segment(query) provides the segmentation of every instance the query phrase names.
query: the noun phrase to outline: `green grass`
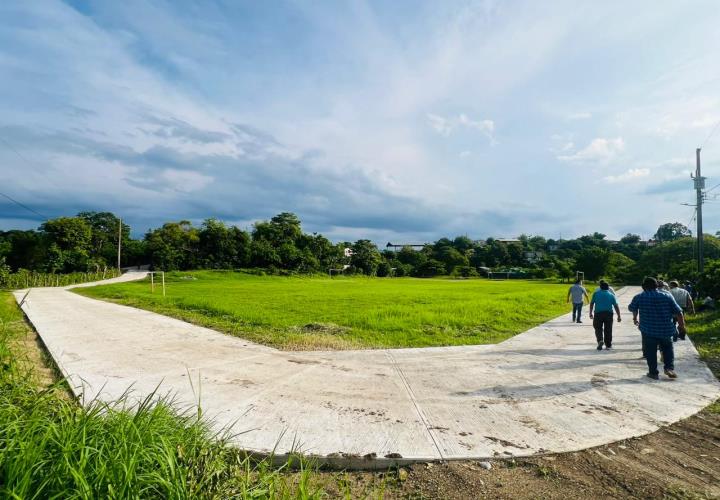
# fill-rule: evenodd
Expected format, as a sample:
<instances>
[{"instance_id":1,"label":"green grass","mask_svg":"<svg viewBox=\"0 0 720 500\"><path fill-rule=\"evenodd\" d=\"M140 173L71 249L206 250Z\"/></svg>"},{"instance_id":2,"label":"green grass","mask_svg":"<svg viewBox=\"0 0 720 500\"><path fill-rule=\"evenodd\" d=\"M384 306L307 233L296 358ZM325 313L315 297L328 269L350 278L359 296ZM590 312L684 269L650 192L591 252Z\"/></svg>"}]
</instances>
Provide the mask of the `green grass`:
<instances>
[{"instance_id":1,"label":"green grass","mask_svg":"<svg viewBox=\"0 0 720 500\"><path fill-rule=\"evenodd\" d=\"M152 294L148 281L117 284L75 290L81 294L150 310L212 328L253 341L285 349L417 347L496 343L570 310L565 301L568 285L543 282L398 278L400 279L257 276L232 272L197 271L167 274L167 297L163 298L158 286Z\"/></svg>"},{"instance_id":2,"label":"green grass","mask_svg":"<svg viewBox=\"0 0 720 500\"><path fill-rule=\"evenodd\" d=\"M181 412L174 408L170 400L151 405L148 401L128 412L122 400L112 404L95 403L84 408L66 394L59 384L39 384L36 367L38 356L29 356L26 339L32 334L9 293L0 297L0 498L306 498L320 498L324 496L313 468L298 460L300 470L288 471L288 465L276 467L267 460L255 461L227 445L226 436L213 434L197 412Z\"/></svg>"},{"instance_id":3,"label":"green grass","mask_svg":"<svg viewBox=\"0 0 720 500\"><path fill-rule=\"evenodd\" d=\"M701 357L708 365L715 375L720 379L720 311L706 311L693 315L690 314L686 316L689 335L696 347Z\"/></svg>"},{"instance_id":4,"label":"green grass","mask_svg":"<svg viewBox=\"0 0 720 500\"><path fill-rule=\"evenodd\" d=\"M720 378L720 311L708 311L686 316L687 320L688 334L698 350L701 359L706 362L709 367L716 377ZM708 411L715 413L720 413L720 400L717 400L708 407Z\"/></svg>"}]
</instances>

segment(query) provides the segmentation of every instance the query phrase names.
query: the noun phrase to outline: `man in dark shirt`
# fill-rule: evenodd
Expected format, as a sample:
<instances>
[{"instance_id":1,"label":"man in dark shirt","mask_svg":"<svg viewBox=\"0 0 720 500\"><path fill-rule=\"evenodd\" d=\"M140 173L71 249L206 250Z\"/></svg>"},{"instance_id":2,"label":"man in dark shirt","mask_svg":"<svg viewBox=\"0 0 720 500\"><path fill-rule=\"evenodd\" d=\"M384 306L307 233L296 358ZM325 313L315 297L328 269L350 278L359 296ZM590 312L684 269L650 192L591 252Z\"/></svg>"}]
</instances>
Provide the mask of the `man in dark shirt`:
<instances>
[{"instance_id":1,"label":"man in dark shirt","mask_svg":"<svg viewBox=\"0 0 720 500\"><path fill-rule=\"evenodd\" d=\"M677 319L678 325L684 329L685 325L682 310L673 297L668 293L657 290L657 282L654 278L646 277L643 283L643 292L635 296L632 300L629 309L633 314L633 322L639 326L642 336L643 352L647 362L649 371L646 376L658 380L657 357L658 346L663 354L664 372L668 377L673 379L677 377L674 368L674 354L672 338L676 330L673 322L673 318ZM638 322L638 313L640 318Z\"/></svg>"}]
</instances>

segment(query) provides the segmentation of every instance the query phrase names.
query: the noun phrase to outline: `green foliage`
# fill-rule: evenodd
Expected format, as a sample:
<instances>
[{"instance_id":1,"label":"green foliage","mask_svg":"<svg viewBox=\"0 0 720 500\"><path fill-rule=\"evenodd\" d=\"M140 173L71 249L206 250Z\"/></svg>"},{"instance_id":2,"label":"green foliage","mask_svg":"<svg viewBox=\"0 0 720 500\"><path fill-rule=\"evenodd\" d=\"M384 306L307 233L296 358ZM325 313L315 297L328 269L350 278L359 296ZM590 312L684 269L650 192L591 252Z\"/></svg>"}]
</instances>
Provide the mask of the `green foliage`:
<instances>
[{"instance_id":1,"label":"green foliage","mask_svg":"<svg viewBox=\"0 0 720 500\"><path fill-rule=\"evenodd\" d=\"M167 273L167 297L151 292L147 281L78 289L77 293L152 310L262 343L288 349L305 349L458 345L497 342L567 311L565 285L517 280L507 281L399 278L375 279L364 277L255 276L244 273L219 271ZM322 330L305 327L311 324L336 325Z\"/></svg>"},{"instance_id":2,"label":"green foliage","mask_svg":"<svg viewBox=\"0 0 720 500\"><path fill-rule=\"evenodd\" d=\"M699 290L703 296L709 296L716 299L720 299L720 259L706 261L704 271L700 276L698 284Z\"/></svg>"},{"instance_id":3,"label":"green foliage","mask_svg":"<svg viewBox=\"0 0 720 500\"><path fill-rule=\"evenodd\" d=\"M604 275L611 278L614 282L629 282L633 281L635 266L635 262L630 258L618 252L612 251L609 254L608 262L606 271Z\"/></svg>"},{"instance_id":4,"label":"green foliage","mask_svg":"<svg viewBox=\"0 0 720 500\"><path fill-rule=\"evenodd\" d=\"M716 376L720 379L720 334L720 310L706 311L693 315L686 315L688 333L699 353L701 358L705 361ZM715 266L714 272L717 272L717 267Z\"/></svg>"},{"instance_id":5,"label":"green foliage","mask_svg":"<svg viewBox=\"0 0 720 500\"><path fill-rule=\"evenodd\" d=\"M369 240L359 240L351 246L353 254L350 261L351 265L366 275L375 275L378 267L382 259L377 247Z\"/></svg>"},{"instance_id":6,"label":"green foliage","mask_svg":"<svg viewBox=\"0 0 720 500\"><path fill-rule=\"evenodd\" d=\"M664 224L657 230L663 241L654 246L634 234L627 234L617 242L608 241L604 234L596 232L571 240L558 241L538 236L520 235L517 241L501 241L491 238L478 242L465 235L440 239L417 250L408 246L397 252L385 249L381 254L373 243L364 239L334 244L322 235L304 233L297 215L285 211L268 220L255 223L251 234L213 218L205 220L199 228L187 221L171 222L148 232L143 240L130 239L130 227L122 225L123 265L149 263L161 270L222 269L256 268L272 274L315 273L351 266L346 272L385 276L395 267L394 276L474 275L469 269L491 268L497 271L521 267L527 275L539 278L559 276L566 280L573 277L576 270L583 270L589 280L604 276L629 283L640 281L644 275L674 276L680 279L696 279L693 263L695 243L684 227L675 223ZM12 270L23 269L54 272L95 271L115 264L119 219L110 212L81 212L78 216L53 219L42 226L42 231L18 231L0 232L0 254ZM705 235L707 258L720 258L720 244L716 237ZM344 256L344 248L353 248L354 256Z\"/></svg>"},{"instance_id":7,"label":"green foliage","mask_svg":"<svg viewBox=\"0 0 720 500\"><path fill-rule=\"evenodd\" d=\"M93 232L90 224L84 219L80 217L60 217L46 222L41 225L41 229L45 234L50 244L49 248L48 269L52 272L70 272L80 269L86 269L90 261L90 252Z\"/></svg>"},{"instance_id":8,"label":"green foliage","mask_svg":"<svg viewBox=\"0 0 720 500\"><path fill-rule=\"evenodd\" d=\"M433 277L442 275L446 274L446 269L443 263L437 260L433 259L428 259L418 266L415 270L415 276L422 277Z\"/></svg>"},{"instance_id":9,"label":"green foliage","mask_svg":"<svg viewBox=\"0 0 720 500\"><path fill-rule=\"evenodd\" d=\"M10 266L6 264L5 257L0 255L0 288L9 288L9 278L11 274L11 270Z\"/></svg>"},{"instance_id":10,"label":"green foliage","mask_svg":"<svg viewBox=\"0 0 720 500\"><path fill-rule=\"evenodd\" d=\"M167 271L189 269L197 267L198 263L200 237L199 232L189 221L167 222L161 228L153 230L146 234L147 250L152 264L155 268Z\"/></svg>"},{"instance_id":11,"label":"green foliage","mask_svg":"<svg viewBox=\"0 0 720 500\"><path fill-rule=\"evenodd\" d=\"M683 279L684 275L674 275L679 271L689 269L696 257L696 249L697 241L689 237L684 237L670 242L657 245L647 250L637 262L637 271L636 275L640 277L649 275L654 276L658 275L667 276L673 271L674 277ZM704 251L706 259L720 259L720 240L710 235L704 235Z\"/></svg>"},{"instance_id":12,"label":"green foliage","mask_svg":"<svg viewBox=\"0 0 720 500\"><path fill-rule=\"evenodd\" d=\"M576 266L578 271L583 271L586 279L592 280L596 280L607 274L609 264L610 260L611 252L599 247L589 247L582 250L576 257Z\"/></svg>"},{"instance_id":13,"label":"green foliage","mask_svg":"<svg viewBox=\"0 0 720 500\"><path fill-rule=\"evenodd\" d=\"M386 277L391 276L392 272L392 267L391 265L388 261L384 260L378 265L376 275L378 277Z\"/></svg>"},{"instance_id":14,"label":"green foliage","mask_svg":"<svg viewBox=\"0 0 720 500\"><path fill-rule=\"evenodd\" d=\"M668 223L659 226L654 236L655 239L660 242L668 242L691 236L691 231L684 225L678 222Z\"/></svg>"},{"instance_id":15,"label":"green foliage","mask_svg":"<svg viewBox=\"0 0 720 500\"><path fill-rule=\"evenodd\" d=\"M51 273L42 273L21 269L14 273L10 272L5 273L1 264L0 267L0 289L19 289L31 287L46 287L65 286L82 283L93 282L116 277L120 274L117 268L111 268L96 272L59 274Z\"/></svg>"}]
</instances>

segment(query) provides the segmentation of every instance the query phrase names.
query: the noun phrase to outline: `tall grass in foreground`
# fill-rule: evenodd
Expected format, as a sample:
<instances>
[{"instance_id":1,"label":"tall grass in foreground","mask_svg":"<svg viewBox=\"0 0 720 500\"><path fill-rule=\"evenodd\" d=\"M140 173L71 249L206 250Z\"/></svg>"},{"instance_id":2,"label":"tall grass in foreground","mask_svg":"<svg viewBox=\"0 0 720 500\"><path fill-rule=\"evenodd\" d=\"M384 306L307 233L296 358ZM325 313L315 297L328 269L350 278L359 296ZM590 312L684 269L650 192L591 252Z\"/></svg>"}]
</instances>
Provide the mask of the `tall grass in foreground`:
<instances>
[{"instance_id":1,"label":"tall grass in foreground","mask_svg":"<svg viewBox=\"0 0 720 500\"><path fill-rule=\"evenodd\" d=\"M151 405L150 398L129 412L122 401L109 405L97 401L84 409L72 399L61 396L62 389L56 385L44 390L38 388L31 364L23 361L20 339L27 334L27 327L9 294L0 295L0 498L319 498L322 492L311 485L313 469L300 464L300 472L284 474L288 466L273 467L269 460L256 462L226 444L226 436L213 435L197 413L176 411L168 400Z\"/></svg>"}]
</instances>

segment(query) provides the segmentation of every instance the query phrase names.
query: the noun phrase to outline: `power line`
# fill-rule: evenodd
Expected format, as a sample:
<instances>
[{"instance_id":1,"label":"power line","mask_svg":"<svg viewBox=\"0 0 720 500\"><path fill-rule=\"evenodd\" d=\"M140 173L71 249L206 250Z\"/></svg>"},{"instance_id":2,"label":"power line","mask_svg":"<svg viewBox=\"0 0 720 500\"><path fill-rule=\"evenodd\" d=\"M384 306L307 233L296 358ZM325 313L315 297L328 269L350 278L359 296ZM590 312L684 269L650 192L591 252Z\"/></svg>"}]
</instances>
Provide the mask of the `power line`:
<instances>
[{"instance_id":1,"label":"power line","mask_svg":"<svg viewBox=\"0 0 720 500\"><path fill-rule=\"evenodd\" d=\"M25 157L15 148L1 136L0 137L0 141L4 143L6 147L12 151L20 158L27 163L32 164L29 160Z\"/></svg>"},{"instance_id":2,"label":"power line","mask_svg":"<svg viewBox=\"0 0 720 500\"><path fill-rule=\"evenodd\" d=\"M711 137L713 136L720 126L720 120L718 120L718 121L713 128L702 144L701 149L704 148L704 147Z\"/></svg>"},{"instance_id":3,"label":"power line","mask_svg":"<svg viewBox=\"0 0 720 500\"><path fill-rule=\"evenodd\" d=\"M26 210L35 214L41 217L45 220L49 219L48 217L29 207L18 201L14 199L8 195L1 192L0 191L0 195Z\"/></svg>"},{"instance_id":4,"label":"power line","mask_svg":"<svg viewBox=\"0 0 720 500\"><path fill-rule=\"evenodd\" d=\"M712 191L718 187L720 187L720 183L717 184L711 188L707 190L706 189L706 194Z\"/></svg>"},{"instance_id":5,"label":"power line","mask_svg":"<svg viewBox=\"0 0 720 500\"><path fill-rule=\"evenodd\" d=\"M29 207L18 201L6 194L0 192L0 195L26 210L39 216L43 218L43 220L48 220L48 217ZM17 155L20 159L29 164L33 164L14 147L6 140L0 135L0 141L10 150Z\"/></svg>"}]
</instances>

